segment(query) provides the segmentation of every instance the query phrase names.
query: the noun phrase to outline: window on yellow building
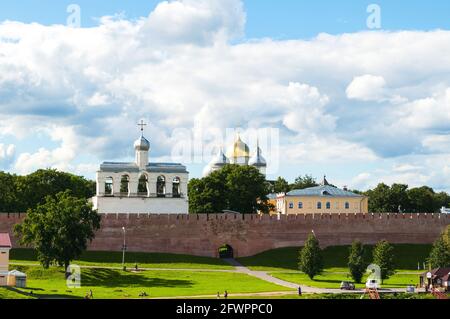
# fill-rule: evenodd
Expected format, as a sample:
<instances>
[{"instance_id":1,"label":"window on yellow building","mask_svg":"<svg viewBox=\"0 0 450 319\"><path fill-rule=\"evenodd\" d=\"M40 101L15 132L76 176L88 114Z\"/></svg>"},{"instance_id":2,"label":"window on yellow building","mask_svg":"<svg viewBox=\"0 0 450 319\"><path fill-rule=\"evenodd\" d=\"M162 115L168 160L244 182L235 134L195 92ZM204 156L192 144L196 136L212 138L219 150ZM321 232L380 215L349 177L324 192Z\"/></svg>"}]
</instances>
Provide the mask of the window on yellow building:
<instances>
[{"instance_id":1,"label":"window on yellow building","mask_svg":"<svg viewBox=\"0 0 450 319\"><path fill-rule=\"evenodd\" d=\"M294 208L294 204L292 203L293 202L289 203L289 208L292 209Z\"/></svg>"},{"instance_id":2,"label":"window on yellow building","mask_svg":"<svg viewBox=\"0 0 450 319\"><path fill-rule=\"evenodd\" d=\"M331 204L332 203L328 202L326 204L326 209L331 209Z\"/></svg>"},{"instance_id":3,"label":"window on yellow building","mask_svg":"<svg viewBox=\"0 0 450 319\"><path fill-rule=\"evenodd\" d=\"M319 202L317 204L317 209L322 209L322 204L323 203Z\"/></svg>"},{"instance_id":4,"label":"window on yellow building","mask_svg":"<svg viewBox=\"0 0 450 319\"><path fill-rule=\"evenodd\" d=\"M303 209L303 203L301 202L298 203L298 208L301 209Z\"/></svg>"},{"instance_id":5,"label":"window on yellow building","mask_svg":"<svg viewBox=\"0 0 450 319\"><path fill-rule=\"evenodd\" d=\"M349 202L346 202L345 205L345 209L350 209L350 205Z\"/></svg>"}]
</instances>

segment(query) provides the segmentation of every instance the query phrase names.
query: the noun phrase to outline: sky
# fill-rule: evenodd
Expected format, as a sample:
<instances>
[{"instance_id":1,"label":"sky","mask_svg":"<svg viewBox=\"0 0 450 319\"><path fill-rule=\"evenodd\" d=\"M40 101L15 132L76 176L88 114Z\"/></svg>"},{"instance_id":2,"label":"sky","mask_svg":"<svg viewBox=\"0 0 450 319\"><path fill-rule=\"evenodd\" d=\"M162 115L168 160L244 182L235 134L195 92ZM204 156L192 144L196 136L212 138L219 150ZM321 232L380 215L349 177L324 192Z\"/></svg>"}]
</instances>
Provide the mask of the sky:
<instances>
[{"instance_id":1,"label":"sky","mask_svg":"<svg viewBox=\"0 0 450 319\"><path fill-rule=\"evenodd\" d=\"M309 174L319 178L325 174L332 184L364 190L383 182L390 184L398 182L414 186L428 185L438 190L450 191L450 33L450 1L332 1L184 0L164 1L120 0L105 1L19 0L0 2L0 170L21 174L50 167L93 178L102 161L133 161L133 142L140 134L137 124L142 118L149 124L144 132L151 144L150 161L178 161L187 165L192 177L201 177L205 167L218 147L230 145L236 128L254 151L258 134L263 153L269 164L269 179L282 176L292 182L298 175Z\"/></svg>"}]
</instances>

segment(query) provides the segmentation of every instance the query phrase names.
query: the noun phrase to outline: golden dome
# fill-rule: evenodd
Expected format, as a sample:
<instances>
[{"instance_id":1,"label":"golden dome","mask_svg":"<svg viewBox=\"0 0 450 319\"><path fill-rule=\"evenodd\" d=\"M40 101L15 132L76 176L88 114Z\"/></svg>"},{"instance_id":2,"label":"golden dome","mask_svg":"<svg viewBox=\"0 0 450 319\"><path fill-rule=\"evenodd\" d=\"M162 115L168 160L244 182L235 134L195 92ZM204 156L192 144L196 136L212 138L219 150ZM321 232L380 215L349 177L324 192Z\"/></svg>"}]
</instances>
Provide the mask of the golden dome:
<instances>
[{"instance_id":1,"label":"golden dome","mask_svg":"<svg viewBox=\"0 0 450 319\"><path fill-rule=\"evenodd\" d=\"M232 147L228 150L227 155L228 158L243 158L241 157L249 158L250 156L250 149L249 149L248 145L243 142L238 134L236 139Z\"/></svg>"}]
</instances>

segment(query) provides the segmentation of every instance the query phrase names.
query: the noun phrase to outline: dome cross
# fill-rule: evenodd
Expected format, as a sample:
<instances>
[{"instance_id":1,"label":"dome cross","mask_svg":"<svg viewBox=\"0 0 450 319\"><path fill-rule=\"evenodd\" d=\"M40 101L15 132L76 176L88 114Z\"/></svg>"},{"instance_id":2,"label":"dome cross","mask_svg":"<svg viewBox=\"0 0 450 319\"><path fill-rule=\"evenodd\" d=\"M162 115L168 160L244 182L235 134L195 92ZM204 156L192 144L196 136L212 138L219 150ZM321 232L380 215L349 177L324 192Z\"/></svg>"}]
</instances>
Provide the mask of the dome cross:
<instances>
[{"instance_id":1,"label":"dome cross","mask_svg":"<svg viewBox=\"0 0 450 319\"><path fill-rule=\"evenodd\" d=\"M139 125L137 126L140 126L140 130L141 130L143 136L144 127L148 125L143 121L145 120L141 120L141 122L137 124Z\"/></svg>"}]
</instances>

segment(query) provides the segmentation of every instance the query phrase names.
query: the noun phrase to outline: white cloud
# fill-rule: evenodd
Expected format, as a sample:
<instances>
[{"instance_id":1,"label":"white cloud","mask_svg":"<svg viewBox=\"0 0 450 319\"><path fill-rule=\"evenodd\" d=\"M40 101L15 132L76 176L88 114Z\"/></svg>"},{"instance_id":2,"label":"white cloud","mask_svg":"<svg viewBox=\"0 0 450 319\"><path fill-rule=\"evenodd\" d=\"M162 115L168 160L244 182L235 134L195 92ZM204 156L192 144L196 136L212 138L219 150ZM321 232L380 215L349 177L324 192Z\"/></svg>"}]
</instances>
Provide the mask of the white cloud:
<instances>
[{"instance_id":1,"label":"white cloud","mask_svg":"<svg viewBox=\"0 0 450 319\"><path fill-rule=\"evenodd\" d=\"M364 75L355 77L346 90L347 98L352 99L366 101L380 101L384 100L385 96L385 90L386 82L384 78L380 76L368 75Z\"/></svg>"},{"instance_id":2,"label":"white cloud","mask_svg":"<svg viewBox=\"0 0 450 319\"><path fill-rule=\"evenodd\" d=\"M138 133L135 124L141 117L151 121L146 133L152 144L152 159L171 155L171 146L179 140L172 135L172 130L179 128L192 129L197 123L206 128L249 127L279 127L282 153L281 165L319 161L331 165L336 161L348 163L350 175L355 176L361 173L351 170L354 163L389 160L402 165L407 154L412 166L423 153L446 158L450 157L447 139L450 134L449 94L450 82L450 60L443 52L450 52L450 31L410 32L362 32L339 35L322 34L311 40L276 41L269 39L238 42L244 31L246 16L241 1L210 0L161 2L151 14L135 21L127 21L120 17L103 17L98 27L81 29L14 22L0 23L0 137L2 141L12 136L18 140L16 170L24 173L38 167L65 167L81 171L92 168L89 163L80 164L79 156L92 156L104 161L132 157L131 143ZM49 143L30 150L21 147L21 141L33 139L36 132L42 132L50 139ZM446 165L425 165L419 179ZM435 178L428 181L450 188L450 183ZM383 178L391 173L384 175L370 171L372 178Z\"/></svg>"},{"instance_id":3,"label":"white cloud","mask_svg":"<svg viewBox=\"0 0 450 319\"><path fill-rule=\"evenodd\" d=\"M422 129L444 131L449 131L450 127L450 86L435 93L431 96L424 98L415 100L409 103L405 104L401 110L401 124L407 126L412 129ZM429 143L431 137L427 137Z\"/></svg>"},{"instance_id":4,"label":"white cloud","mask_svg":"<svg viewBox=\"0 0 450 319\"><path fill-rule=\"evenodd\" d=\"M178 44L182 43L203 45L212 43L217 40L226 41L243 35L246 17L241 1L237 0L182 0L178 1L162 1L149 16L143 25L142 34L146 37L145 41L152 45L155 43L174 44Z\"/></svg>"},{"instance_id":5,"label":"white cloud","mask_svg":"<svg viewBox=\"0 0 450 319\"><path fill-rule=\"evenodd\" d=\"M15 155L16 148L15 145L11 144L7 145L3 144L0 144L0 168L9 168L14 159Z\"/></svg>"}]
</instances>

